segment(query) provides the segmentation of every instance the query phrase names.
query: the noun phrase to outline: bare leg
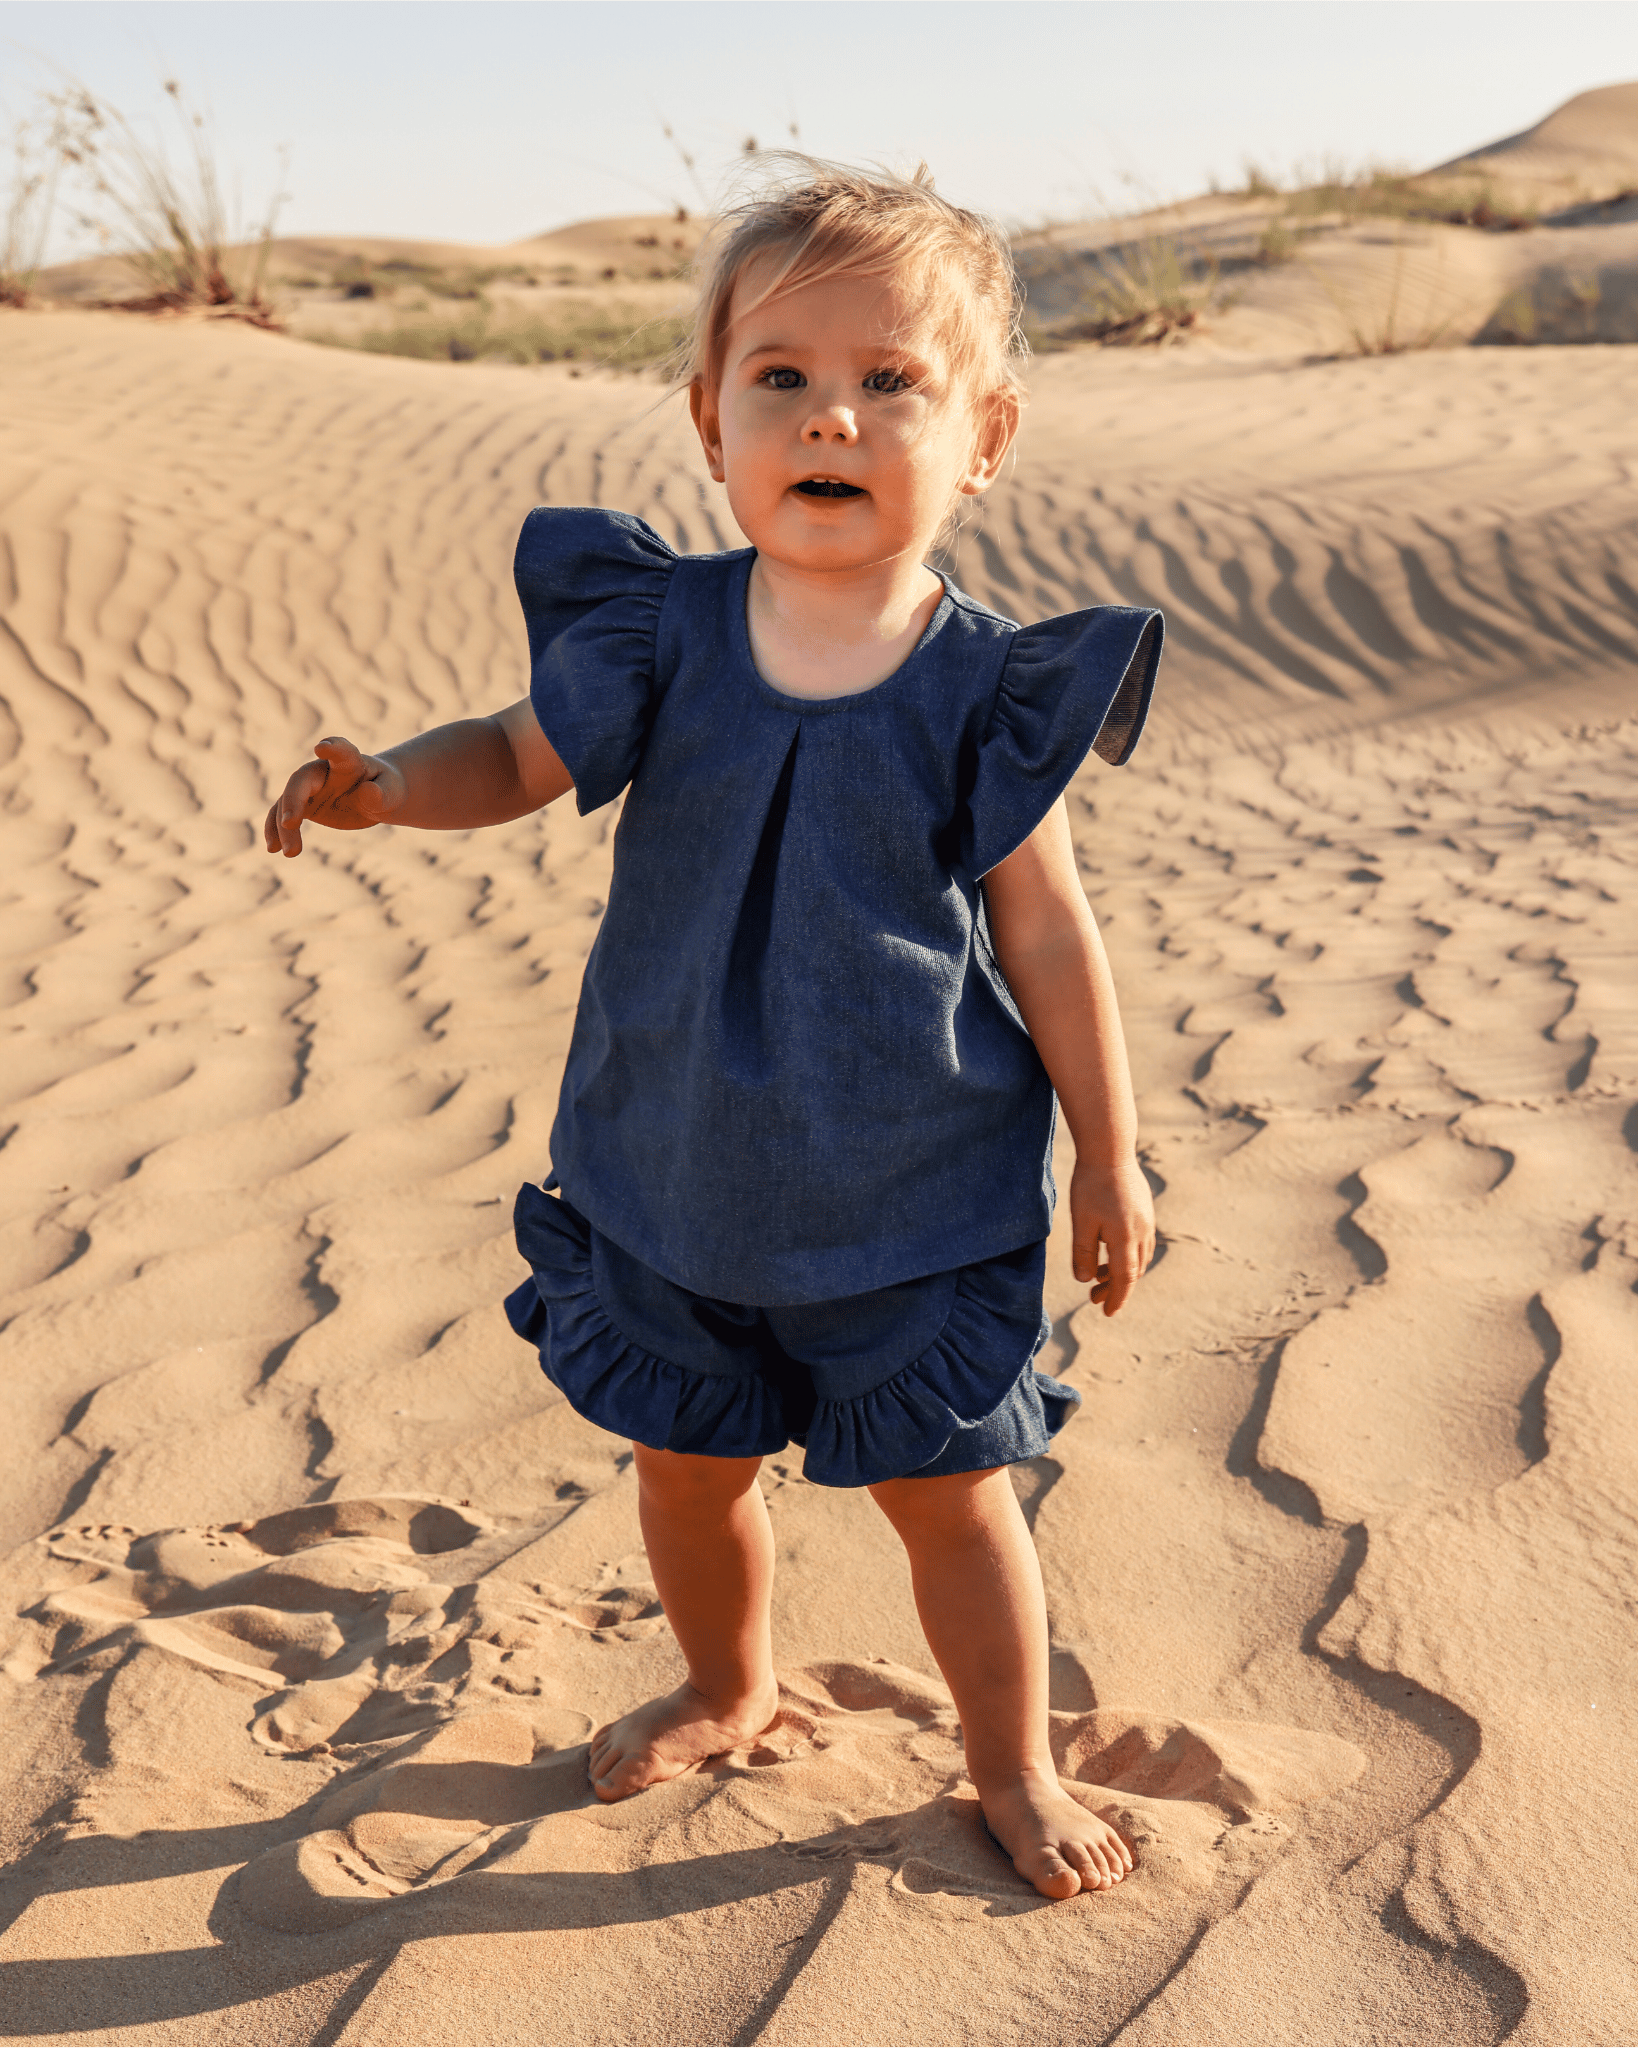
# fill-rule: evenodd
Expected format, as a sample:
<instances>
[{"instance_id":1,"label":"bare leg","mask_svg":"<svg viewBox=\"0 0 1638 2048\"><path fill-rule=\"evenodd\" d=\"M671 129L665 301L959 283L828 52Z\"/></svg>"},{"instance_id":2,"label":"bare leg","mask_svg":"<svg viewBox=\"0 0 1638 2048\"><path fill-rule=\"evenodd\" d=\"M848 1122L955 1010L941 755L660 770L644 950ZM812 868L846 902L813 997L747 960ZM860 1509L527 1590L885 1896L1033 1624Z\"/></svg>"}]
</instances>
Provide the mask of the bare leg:
<instances>
[{"instance_id":1,"label":"bare leg","mask_svg":"<svg viewBox=\"0 0 1638 2048\"><path fill-rule=\"evenodd\" d=\"M747 1743L771 1724L779 1707L771 1655L770 1610L774 1549L766 1508L756 1482L761 1460L682 1455L634 1445L640 1488L640 1517L654 1582L689 1669L685 1684L595 1732L590 1745L589 1772L596 1795L609 1802L681 1774L710 1757Z\"/></svg>"},{"instance_id":2,"label":"bare leg","mask_svg":"<svg viewBox=\"0 0 1638 2048\"><path fill-rule=\"evenodd\" d=\"M907 1547L919 1615L930 1646L952 1692L961 1722L967 1766L991 1832L1012 1857L1018 1872L1049 1898L1118 1884L1132 1865L1131 1852L1116 1830L1073 1800L1059 1785L1048 1742L1048 1646L1045 1605L1038 1559L1005 1467L949 1477L893 1480L869 1489Z\"/></svg>"}]
</instances>

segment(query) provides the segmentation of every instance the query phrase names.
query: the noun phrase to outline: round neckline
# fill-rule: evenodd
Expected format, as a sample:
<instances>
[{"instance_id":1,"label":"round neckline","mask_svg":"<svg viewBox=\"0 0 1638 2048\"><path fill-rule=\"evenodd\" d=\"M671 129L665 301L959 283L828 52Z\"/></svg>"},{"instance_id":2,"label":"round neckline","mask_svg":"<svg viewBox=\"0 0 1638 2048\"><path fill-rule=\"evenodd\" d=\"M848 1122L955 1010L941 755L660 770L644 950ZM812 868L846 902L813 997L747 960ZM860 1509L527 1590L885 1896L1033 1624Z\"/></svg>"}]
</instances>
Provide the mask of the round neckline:
<instances>
[{"instance_id":1,"label":"round neckline","mask_svg":"<svg viewBox=\"0 0 1638 2048\"><path fill-rule=\"evenodd\" d=\"M800 715L828 712L876 698L901 683L945 625L954 607L949 581L940 571L934 570L942 588L939 600L920 637L898 667L879 682L865 689L829 697L811 698L781 691L762 676L755 663L749 638L748 613L749 580L756 558L756 551L748 548L732 609L735 648L742 666L758 690L771 704Z\"/></svg>"}]
</instances>

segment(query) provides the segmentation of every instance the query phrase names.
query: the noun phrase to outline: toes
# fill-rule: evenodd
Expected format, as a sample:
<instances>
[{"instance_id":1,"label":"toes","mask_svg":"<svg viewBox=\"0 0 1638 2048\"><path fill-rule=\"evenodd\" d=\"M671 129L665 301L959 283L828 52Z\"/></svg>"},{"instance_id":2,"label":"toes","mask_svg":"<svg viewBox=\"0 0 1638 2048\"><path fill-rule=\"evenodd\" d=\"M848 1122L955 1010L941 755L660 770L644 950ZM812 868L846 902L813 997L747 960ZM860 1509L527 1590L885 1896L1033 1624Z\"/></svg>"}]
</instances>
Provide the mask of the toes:
<instances>
[{"instance_id":1,"label":"toes","mask_svg":"<svg viewBox=\"0 0 1638 2048\"><path fill-rule=\"evenodd\" d=\"M1073 1896L1082 1889L1082 1880L1075 1870L1056 1852L1047 1849L1033 1870L1020 1863L1014 1864L1041 1894L1050 1898L1065 1899Z\"/></svg>"},{"instance_id":2,"label":"toes","mask_svg":"<svg viewBox=\"0 0 1638 2048\"><path fill-rule=\"evenodd\" d=\"M1134 1859L1130 1847L1122 1836L1111 1827L1106 1838L1100 1846L1113 1878L1117 1882L1134 1867Z\"/></svg>"},{"instance_id":3,"label":"toes","mask_svg":"<svg viewBox=\"0 0 1638 2048\"><path fill-rule=\"evenodd\" d=\"M597 1769L590 1773L592 1788L599 1799L609 1803L622 1799L641 1787L631 1759L616 1751L610 1751Z\"/></svg>"},{"instance_id":4,"label":"toes","mask_svg":"<svg viewBox=\"0 0 1638 2048\"><path fill-rule=\"evenodd\" d=\"M1091 1845L1078 1842L1068 1842L1063 1845L1062 1854L1076 1872L1084 1889L1106 1889L1110 1880Z\"/></svg>"}]
</instances>

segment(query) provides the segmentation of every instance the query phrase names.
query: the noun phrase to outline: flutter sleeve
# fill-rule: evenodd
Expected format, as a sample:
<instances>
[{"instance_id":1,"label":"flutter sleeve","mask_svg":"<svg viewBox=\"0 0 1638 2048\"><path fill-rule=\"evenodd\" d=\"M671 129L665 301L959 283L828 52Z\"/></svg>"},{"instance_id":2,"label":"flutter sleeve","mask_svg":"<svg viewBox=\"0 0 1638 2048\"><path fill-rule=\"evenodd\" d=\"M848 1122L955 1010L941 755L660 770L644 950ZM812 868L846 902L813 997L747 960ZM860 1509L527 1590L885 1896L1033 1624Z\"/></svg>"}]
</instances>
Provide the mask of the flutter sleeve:
<instances>
[{"instance_id":1,"label":"flutter sleeve","mask_svg":"<svg viewBox=\"0 0 1638 2048\"><path fill-rule=\"evenodd\" d=\"M987 728L979 741L975 777L969 798L963 854L970 873L981 877L1019 848L1051 809L1091 751L1113 766L1125 765L1134 750L1146 719L1160 657L1164 626L1159 611L1109 606L1057 617L1019 630L1012 640Z\"/></svg>"},{"instance_id":2,"label":"flutter sleeve","mask_svg":"<svg viewBox=\"0 0 1638 2048\"><path fill-rule=\"evenodd\" d=\"M515 582L526 620L531 662L530 699L541 729L573 778L578 809L583 815L613 800L631 781L646 742L656 697L656 638L660 612L678 557L650 527L630 515L596 508L554 507L533 510L523 524L514 562Z\"/></svg>"}]
</instances>

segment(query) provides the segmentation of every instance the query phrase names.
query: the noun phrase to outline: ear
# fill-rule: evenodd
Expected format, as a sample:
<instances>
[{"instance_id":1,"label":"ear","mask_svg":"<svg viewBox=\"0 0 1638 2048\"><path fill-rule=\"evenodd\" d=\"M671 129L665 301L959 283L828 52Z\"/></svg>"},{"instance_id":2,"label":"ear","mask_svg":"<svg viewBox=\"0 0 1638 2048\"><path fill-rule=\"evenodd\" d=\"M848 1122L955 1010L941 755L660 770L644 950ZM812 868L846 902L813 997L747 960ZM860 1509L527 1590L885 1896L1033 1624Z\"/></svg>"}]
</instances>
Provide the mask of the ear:
<instances>
[{"instance_id":1,"label":"ear","mask_svg":"<svg viewBox=\"0 0 1638 2048\"><path fill-rule=\"evenodd\" d=\"M689 403L690 413L698 433L712 479L720 484L726 481L718 406L715 394L708 391L700 380L696 379L689 386Z\"/></svg>"},{"instance_id":2,"label":"ear","mask_svg":"<svg viewBox=\"0 0 1638 2048\"><path fill-rule=\"evenodd\" d=\"M959 488L963 494L977 496L988 490L996 481L1017 434L1021 416L1019 393L1008 385L987 394L979 403L978 430L969 469Z\"/></svg>"}]
</instances>

